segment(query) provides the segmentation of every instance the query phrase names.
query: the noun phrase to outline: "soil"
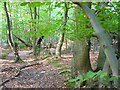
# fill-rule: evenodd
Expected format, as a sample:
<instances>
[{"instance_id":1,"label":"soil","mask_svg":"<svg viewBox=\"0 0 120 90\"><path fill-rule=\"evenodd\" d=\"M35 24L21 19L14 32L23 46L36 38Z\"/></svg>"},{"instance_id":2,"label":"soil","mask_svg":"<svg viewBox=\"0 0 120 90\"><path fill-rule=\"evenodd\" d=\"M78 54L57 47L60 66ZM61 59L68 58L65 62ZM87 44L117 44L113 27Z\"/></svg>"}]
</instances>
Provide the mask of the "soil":
<instances>
[{"instance_id":1,"label":"soil","mask_svg":"<svg viewBox=\"0 0 120 90\"><path fill-rule=\"evenodd\" d=\"M25 68L21 71L20 75L19 75L14 79L11 80L4 85L5 86L9 88L67 88L67 86L65 82L63 81L65 81L64 76L60 75L59 73L60 71L46 60L47 61L45 61L41 64L40 65L36 65L29 67ZM31 56L29 53L32 51L19 51L19 53L20 57L25 61L22 63L13 63L14 61L14 54L13 52L9 53L6 59L0 59L0 84L6 80L11 78L12 77L16 75L17 71L17 69L15 69L23 66L28 65L35 63L41 62L44 61L40 59L37 61L32 61L34 60L30 57L32 57L32 53ZM61 59L60 62L66 65L70 65L71 64L72 56L73 58L72 54L63 54ZM97 57L96 58L97 54L97 52L94 56L96 57L92 57L94 55L91 55L91 59L92 63L96 63L94 62ZM4 86L0 86L1 87L3 87Z\"/></svg>"}]
</instances>

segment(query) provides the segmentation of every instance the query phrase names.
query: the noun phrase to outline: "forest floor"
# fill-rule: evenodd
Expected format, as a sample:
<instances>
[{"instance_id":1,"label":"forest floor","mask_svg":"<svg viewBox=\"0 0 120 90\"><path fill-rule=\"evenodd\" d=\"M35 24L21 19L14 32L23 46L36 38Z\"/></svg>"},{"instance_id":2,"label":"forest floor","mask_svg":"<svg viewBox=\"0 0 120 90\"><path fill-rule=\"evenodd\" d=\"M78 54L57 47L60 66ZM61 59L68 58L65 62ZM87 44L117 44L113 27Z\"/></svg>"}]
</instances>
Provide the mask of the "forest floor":
<instances>
[{"instance_id":1,"label":"forest floor","mask_svg":"<svg viewBox=\"0 0 120 90\"><path fill-rule=\"evenodd\" d=\"M4 87L13 88L66 88L67 86L65 82L66 78L63 74L60 74L62 70L66 68L66 69L70 69L71 61L73 56L71 55L73 54L63 54L61 60L56 60L52 57L49 57L45 59L44 60L40 59L36 61L33 61L32 55L30 55L28 54L32 51L19 51L21 58L25 61L21 63L14 63L14 53L12 52L9 53L6 59L0 59L0 84L3 84L0 87L1 89L4 86ZM91 53L91 63L94 65L97 57L97 53ZM93 70L94 68L95 66L93 66ZM3 83L4 81L4 84Z\"/></svg>"}]
</instances>

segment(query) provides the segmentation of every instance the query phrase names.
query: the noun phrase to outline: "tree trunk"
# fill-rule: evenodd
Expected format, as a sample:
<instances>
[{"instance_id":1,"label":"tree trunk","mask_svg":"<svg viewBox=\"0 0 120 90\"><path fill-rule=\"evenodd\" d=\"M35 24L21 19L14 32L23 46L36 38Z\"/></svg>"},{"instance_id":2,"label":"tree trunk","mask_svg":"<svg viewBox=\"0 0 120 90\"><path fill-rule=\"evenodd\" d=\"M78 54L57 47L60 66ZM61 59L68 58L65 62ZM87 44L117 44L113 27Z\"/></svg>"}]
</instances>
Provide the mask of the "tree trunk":
<instances>
[{"instance_id":1,"label":"tree trunk","mask_svg":"<svg viewBox=\"0 0 120 90\"><path fill-rule=\"evenodd\" d=\"M118 75L120 75L120 31L118 31L117 40L118 41L117 44L117 52L118 64L118 68L119 66L118 71ZM117 87L120 87L120 76L118 80L119 86Z\"/></svg>"},{"instance_id":2,"label":"tree trunk","mask_svg":"<svg viewBox=\"0 0 120 90\"><path fill-rule=\"evenodd\" d=\"M110 65L113 75L114 76L118 77L118 61L115 55L115 50L112 46L112 41L109 35L101 26L99 22L98 22L94 13L86 4L81 4L83 3L79 4L81 3L77 3L78 6L82 7L83 10L89 18L92 25L94 29L94 30L99 38L100 43L102 47L104 50L104 52ZM118 84L118 80L115 80L115 85L117 88Z\"/></svg>"},{"instance_id":3,"label":"tree trunk","mask_svg":"<svg viewBox=\"0 0 120 90\"><path fill-rule=\"evenodd\" d=\"M57 58L61 58L61 51L64 40L64 33L61 33L59 39L58 43L56 47L56 56Z\"/></svg>"},{"instance_id":4,"label":"tree trunk","mask_svg":"<svg viewBox=\"0 0 120 90\"><path fill-rule=\"evenodd\" d=\"M8 39L9 43L13 50L15 55L15 59L16 61L14 62L21 62L22 60L19 55L18 52L18 47L17 43L13 42L13 40L11 30L11 25L9 16L6 5L6 2L4 2L4 7L6 14L7 19L8 33Z\"/></svg>"},{"instance_id":5,"label":"tree trunk","mask_svg":"<svg viewBox=\"0 0 120 90\"><path fill-rule=\"evenodd\" d=\"M87 38L82 38L84 39L78 40L78 39L74 41L73 46L73 58L71 67L71 71L72 77L74 77L80 74L85 73L90 70L91 70L90 59L89 54L90 48L90 44L88 44Z\"/></svg>"},{"instance_id":6,"label":"tree trunk","mask_svg":"<svg viewBox=\"0 0 120 90\"><path fill-rule=\"evenodd\" d=\"M9 16L7 9L6 2L4 2L4 9L6 14L7 22L8 34L8 43L13 50L13 42L11 30L11 24Z\"/></svg>"},{"instance_id":7,"label":"tree trunk","mask_svg":"<svg viewBox=\"0 0 120 90\"><path fill-rule=\"evenodd\" d=\"M61 58L61 51L64 40L64 37L65 33L63 32L61 33L60 32L60 37L58 43L56 47L56 56L57 58ZM68 10L67 3L65 3L65 8L64 17L64 21L63 30L64 32L65 31L65 27L67 22L68 14Z\"/></svg>"},{"instance_id":8,"label":"tree trunk","mask_svg":"<svg viewBox=\"0 0 120 90\"><path fill-rule=\"evenodd\" d=\"M105 63L106 57L106 56L102 47L100 46L98 59L97 62L97 67L96 71L104 69L103 68Z\"/></svg>"},{"instance_id":9,"label":"tree trunk","mask_svg":"<svg viewBox=\"0 0 120 90\"><path fill-rule=\"evenodd\" d=\"M117 47L116 53L117 51L117 57L119 60L120 62L120 32L119 30L117 37L117 42L116 49Z\"/></svg>"},{"instance_id":10,"label":"tree trunk","mask_svg":"<svg viewBox=\"0 0 120 90\"><path fill-rule=\"evenodd\" d=\"M15 62L23 62L18 53L18 45L15 41L14 48L15 60Z\"/></svg>"},{"instance_id":11,"label":"tree trunk","mask_svg":"<svg viewBox=\"0 0 120 90\"><path fill-rule=\"evenodd\" d=\"M89 54L90 48L90 38L86 37L81 38L81 36L79 39L79 35L77 38L76 36L76 39L73 43L73 59L71 65L72 63L71 68L71 74L73 78L78 75L84 73L85 73L90 70L93 70L91 69L90 58ZM75 8L75 13L74 14L75 20L74 24L76 25L73 25L77 27L76 28L74 31L77 33L79 33L81 28L78 26L81 24L81 20L78 18L80 13L81 13L78 7Z\"/></svg>"},{"instance_id":12,"label":"tree trunk","mask_svg":"<svg viewBox=\"0 0 120 90\"><path fill-rule=\"evenodd\" d=\"M16 38L20 41L27 47L31 47L31 45L27 44L25 41L13 34Z\"/></svg>"},{"instance_id":13,"label":"tree trunk","mask_svg":"<svg viewBox=\"0 0 120 90\"><path fill-rule=\"evenodd\" d=\"M32 45L33 53L35 60L38 60L38 57L37 59L38 55L38 51L37 53L38 50L37 43L36 30L37 32L37 27L34 26L38 23L35 22L33 24L32 22L32 27L36 27L34 28L35 34L33 37L32 35ZM37 7L34 7L34 16L33 18L32 12L32 8L30 8L31 18L32 20L36 20L37 18Z\"/></svg>"}]
</instances>

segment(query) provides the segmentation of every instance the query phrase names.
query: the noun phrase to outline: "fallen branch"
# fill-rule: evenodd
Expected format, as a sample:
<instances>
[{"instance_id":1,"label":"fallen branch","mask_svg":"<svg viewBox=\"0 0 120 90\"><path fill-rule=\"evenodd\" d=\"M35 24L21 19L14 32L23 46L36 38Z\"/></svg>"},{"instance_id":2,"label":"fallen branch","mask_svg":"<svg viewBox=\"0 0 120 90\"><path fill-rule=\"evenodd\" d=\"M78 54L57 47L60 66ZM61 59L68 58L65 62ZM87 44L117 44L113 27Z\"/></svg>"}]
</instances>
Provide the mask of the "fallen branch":
<instances>
[{"instance_id":1,"label":"fallen branch","mask_svg":"<svg viewBox=\"0 0 120 90\"><path fill-rule=\"evenodd\" d=\"M1 83L0 86L2 86L8 82L14 79L19 76L22 71L20 70L19 70L16 75L9 79L8 79L3 82L2 81L2 85Z\"/></svg>"},{"instance_id":2,"label":"fallen branch","mask_svg":"<svg viewBox=\"0 0 120 90\"><path fill-rule=\"evenodd\" d=\"M14 79L19 76L22 71L22 69L26 69L25 68L37 65L39 65L44 64L42 63L46 61L46 58L50 57L48 56L44 58L43 58L41 62L38 62L36 63L23 66L15 70L18 70L17 74L11 78L6 80L0 84L0 86L3 86L8 82ZM4 72L4 69L6 71L11 70L15 68L14 67L10 67L10 69L9 68L3 69L2 72ZM6 70L6 69L7 69L8 70Z\"/></svg>"},{"instance_id":3,"label":"fallen branch","mask_svg":"<svg viewBox=\"0 0 120 90\"><path fill-rule=\"evenodd\" d=\"M8 82L14 79L20 75L22 71L22 69L26 69L25 68L37 65L41 65L45 60L41 61L40 63L36 63L28 65L23 66L17 69L18 71L16 75L15 75L11 78L6 80L0 84L0 86L2 86Z\"/></svg>"}]
</instances>

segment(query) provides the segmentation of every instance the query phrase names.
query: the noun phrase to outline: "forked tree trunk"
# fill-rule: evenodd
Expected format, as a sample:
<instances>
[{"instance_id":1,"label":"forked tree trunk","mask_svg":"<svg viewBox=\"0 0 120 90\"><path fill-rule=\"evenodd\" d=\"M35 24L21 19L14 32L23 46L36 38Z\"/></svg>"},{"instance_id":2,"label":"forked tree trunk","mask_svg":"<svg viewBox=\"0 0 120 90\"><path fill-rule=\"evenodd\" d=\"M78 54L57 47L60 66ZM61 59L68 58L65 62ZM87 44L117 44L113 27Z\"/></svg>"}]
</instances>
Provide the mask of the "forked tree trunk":
<instances>
[{"instance_id":1,"label":"forked tree trunk","mask_svg":"<svg viewBox=\"0 0 120 90\"><path fill-rule=\"evenodd\" d=\"M95 15L93 11L85 4L76 3L79 7L80 5L80 9L82 7L83 10L86 14L90 20L91 23L94 29L94 30L99 38L100 43L102 47L104 50L104 52L110 65L113 75L114 76L118 77L118 61L115 54L115 50L112 46L112 41L108 33L102 28L100 24L97 20ZM118 86L118 80L115 80L115 83L114 83L117 88Z\"/></svg>"},{"instance_id":2,"label":"forked tree trunk","mask_svg":"<svg viewBox=\"0 0 120 90\"><path fill-rule=\"evenodd\" d=\"M38 54L40 53L36 52L40 50L39 49L37 45L37 36L36 36L37 27L34 26L38 23L37 22L33 22L32 25L32 27L34 27L35 34L34 32L35 35L31 37L33 38L31 38L32 40L32 46L34 58L36 60L38 60ZM30 9L31 19L33 20L37 20L37 7L32 8L35 9L33 10L34 12L34 17L33 14L32 9L31 7Z\"/></svg>"}]
</instances>

